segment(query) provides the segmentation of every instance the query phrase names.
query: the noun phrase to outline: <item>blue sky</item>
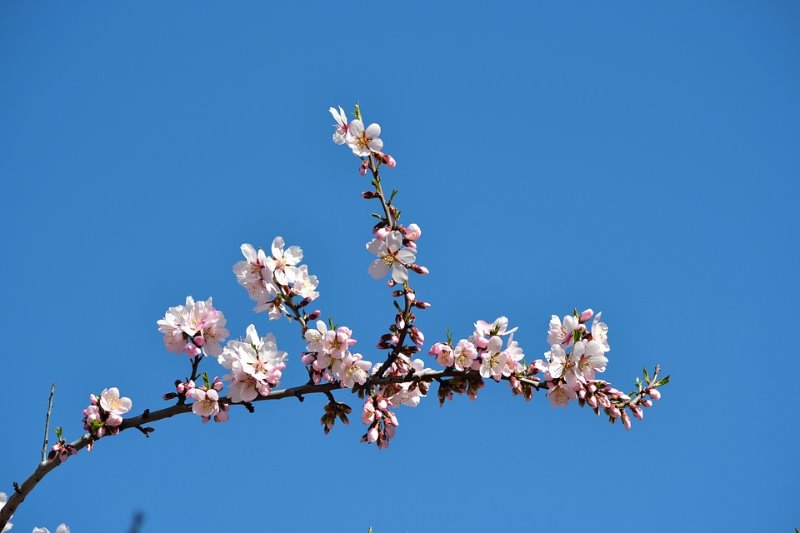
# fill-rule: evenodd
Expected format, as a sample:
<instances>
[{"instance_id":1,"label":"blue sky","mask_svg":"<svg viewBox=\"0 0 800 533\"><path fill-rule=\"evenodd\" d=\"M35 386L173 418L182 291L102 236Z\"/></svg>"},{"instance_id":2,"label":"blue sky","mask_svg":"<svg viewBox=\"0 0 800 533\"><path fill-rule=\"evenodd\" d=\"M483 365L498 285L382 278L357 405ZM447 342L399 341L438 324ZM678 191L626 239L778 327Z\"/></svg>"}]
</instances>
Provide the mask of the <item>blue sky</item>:
<instances>
[{"instance_id":1,"label":"blue sky","mask_svg":"<svg viewBox=\"0 0 800 533\"><path fill-rule=\"evenodd\" d=\"M799 427L794 379L798 372L798 260L796 222L800 152L800 5L794 2L517 2L308 2L28 3L0 3L0 185L2 236L0 324L3 332L0 491L27 477L38 459L50 382L57 382L54 422L76 439L89 393L118 385L139 410L164 406L159 397L187 372L187 362L164 350L155 322L187 296L214 298L235 338L252 322L292 355L282 385L302 382L301 341L294 326L251 313L251 303L230 272L243 241L266 247L277 234L304 248L309 269L321 279L319 308L353 330L363 353L376 361L375 341L392 318L387 289L367 276L371 205L357 198L367 186L350 151L332 144L328 106L361 103L367 120L381 122L386 148L399 162L384 178L397 189L406 221L420 223L419 261L432 271L417 289L434 307L419 318L428 340L440 340L446 327L465 337L476 320L506 315L521 328L517 338L531 359L545 351L548 317L587 307L602 310L610 328L609 379L628 391L642 366L660 363L673 378L661 401L628 433L575 406L556 411L542 395L525 404L501 385L486 387L474 403L462 397L440 409L432 396L416 410L401 408L398 435L386 452L359 444L360 422L321 434L322 398L258 405L254 416L238 410L227 425L204 425L189 415L160 424L150 440L131 432L106 440L53 473L28 499L13 521L19 531L66 521L76 531L126 531L135 511L145 513L144 531L166 531L190 525L218 531L338 531L413 532L524 530L783 531L800 526L797 505Z\"/></svg>"}]
</instances>

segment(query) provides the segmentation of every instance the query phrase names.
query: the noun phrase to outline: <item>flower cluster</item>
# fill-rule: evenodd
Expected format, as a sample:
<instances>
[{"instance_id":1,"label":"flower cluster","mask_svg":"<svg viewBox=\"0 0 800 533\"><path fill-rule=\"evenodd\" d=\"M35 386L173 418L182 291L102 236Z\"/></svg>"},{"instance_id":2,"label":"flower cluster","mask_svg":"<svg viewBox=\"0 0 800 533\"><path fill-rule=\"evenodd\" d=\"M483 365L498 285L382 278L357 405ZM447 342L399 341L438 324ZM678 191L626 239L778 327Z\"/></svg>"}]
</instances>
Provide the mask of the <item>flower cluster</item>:
<instances>
[{"instance_id":1,"label":"flower cluster","mask_svg":"<svg viewBox=\"0 0 800 533\"><path fill-rule=\"evenodd\" d=\"M218 358L218 362L231 372L223 379L230 381L229 390L229 396L234 403L254 401L258 396L267 396L270 392L271 388L277 386L286 365L287 353L282 351L278 350L275 338L272 333L260 338L255 327L252 323L247 329L246 338L242 341L230 341Z\"/></svg>"},{"instance_id":2,"label":"flower cluster","mask_svg":"<svg viewBox=\"0 0 800 533\"><path fill-rule=\"evenodd\" d=\"M548 395L554 407L566 405L570 399L576 399L578 390L594 379L596 373L605 372L608 359L605 355L610 350L607 336L608 328L606 324L600 321L601 313L597 314L590 329L585 325L594 313L589 309L580 314L576 311L560 320L556 315L552 316L547 338L551 350L545 353L546 361L542 362L549 390Z\"/></svg>"},{"instance_id":3,"label":"flower cluster","mask_svg":"<svg viewBox=\"0 0 800 533\"><path fill-rule=\"evenodd\" d=\"M356 106L356 118L348 123L347 117L340 105L338 109L331 107L329 111L336 122L333 137L334 144L342 145L347 144L351 149L354 155L364 158L374 155L383 163L391 167L397 166L395 160L387 154L383 154L383 142L380 138L381 128L379 124L373 123L366 127L360 117L360 110ZM362 175L366 173L367 165L362 165Z\"/></svg>"},{"instance_id":4,"label":"flower cluster","mask_svg":"<svg viewBox=\"0 0 800 533\"><path fill-rule=\"evenodd\" d=\"M366 398L362 413L362 422L369 425L367 432L362 437L362 442L375 443L381 448L388 447L390 439L394 437L397 427L399 423L395 414L391 409L404 405L410 407L417 407L423 397L427 394L429 385L426 381L419 379L400 381L400 379L422 375L424 370L424 362L420 359L409 360L407 356L399 354L385 371L381 379L383 384L377 387L372 394ZM372 375L376 377L381 365L376 364L372 370Z\"/></svg>"},{"instance_id":5,"label":"flower cluster","mask_svg":"<svg viewBox=\"0 0 800 533\"><path fill-rule=\"evenodd\" d=\"M122 416L132 408L132 401L126 397L121 397L118 388L113 387L103 390L99 397L93 394L90 395L90 405L84 410L83 427L89 432L93 439L102 438L106 433L115 434L119 433L119 427L123 420ZM90 442L88 449L92 446Z\"/></svg>"},{"instance_id":6,"label":"flower cluster","mask_svg":"<svg viewBox=\"0 0 800 533\"><path fill-rule=\"evenodd\" d=\"M222 353L221 343L228 337L229 332L225 327L226 321L222 313L213 307L211 297L206 301L195 302L192 296L187 296L185 305L168 308L164 318L157 322L159 329L164 335L164 343L169 351L180 354L184 352L191 357L199 356L202 352L212 356L217 356Z\"/></svg>"},{"instance_id":7,"label":"flower cluster","mask_svg":"<svg viewBox=\"0 0 800 533\"><path fill-rule=\"evenodd\" d=\"M312 379L315 383L320 383L323 379L330 382L337 381L345 388L351 388L356 384L363 385L367 380L372 363L363 359L362 355L358 353L351 353L349 348L358 342L352 336L352 331L344 325L335 329L331 323L331 329L321 320L316 322L316 328L307 329L304 336L307 343L307 351L303 353L302 362L309 366Z\"/></svg>"},{"instance_id":8,"label":"flower cluster","mask_svg":"<svg viewBox=\"0 0 800 533\"><path fill-rule=\"evenodd\" d=\"M500 317L491 324L481 320L475 322L475 330L469 338L459 340L454 348L451 343L436 343L431 348L429 354L434 355L439 363L446 367L451 367L458 371L473 370L478 372L484 378L491 378L498 381L504 377L508 377L522 369L522 361L524 354L517 342L513 340L513 334L518 328L508 329L508 318ZM508 340L504 349L503 344L503 336L508 336Z\"/></svg>"},{"instance_id":9,"label":"flower cluster","mask_svg":"<svg viewBox=\"0 0 800 533\"><path fill-rule=\"evenodd\" d=\"M194 381L190 380L185 383L179 383L176 388L179 394L184 394L186 398L194 400L192 407L192 412L201 417L203 423L206 423L213 418L218 423L226 422L229 418L229 405L220 400L219 393L223 388L223 382L217 377L214 378L213 382L209 382L207 374L203 372L203 378L204 382L203 386L197 387Z\"/></svg>"},{"instance_id":10,"label":"flower cluster","mask_svg":"<svg viewBox=\"0 0 800 533\"><path fill-rule=\"evenodd\" d=\"M298 265L303 257L303 250L297 246L292 246L286 249L283 238L277 235L272 242L270 257L261 248L257 251L251 244L245 243L240 248L246 260L237 262L233 269L239 284L245 288L252 299L256 301L255 312L267 311L271 320L277 319L286 312L284 303L296 295L303 299L302 305L306 305L317 298L319 294L316 290L319 282L316 276L309 274L307 265Z\"/></svg>"}]
</instances>

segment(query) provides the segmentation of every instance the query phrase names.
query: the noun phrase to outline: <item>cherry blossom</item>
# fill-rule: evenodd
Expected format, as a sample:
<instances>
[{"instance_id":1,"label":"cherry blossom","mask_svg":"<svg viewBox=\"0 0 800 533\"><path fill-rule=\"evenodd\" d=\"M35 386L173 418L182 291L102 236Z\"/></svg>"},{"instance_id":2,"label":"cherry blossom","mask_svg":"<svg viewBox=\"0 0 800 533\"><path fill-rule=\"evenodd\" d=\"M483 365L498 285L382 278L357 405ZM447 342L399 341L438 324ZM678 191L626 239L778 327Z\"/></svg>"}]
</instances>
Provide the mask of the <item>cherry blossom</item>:
<instances>
[{"instance_id":1,"label":"cherry blossom","mask_svg":"<svg viewBox=\"0 0 800 533\"><path fill-rule=\"evenodd\" d=\"M573 332L580 327L578 318L572 315L568 315L564 317L563 324L556 315L552 315L547 339L548 345L561 344L568 346L573 343Z\"/></svg>"}]
</instances>

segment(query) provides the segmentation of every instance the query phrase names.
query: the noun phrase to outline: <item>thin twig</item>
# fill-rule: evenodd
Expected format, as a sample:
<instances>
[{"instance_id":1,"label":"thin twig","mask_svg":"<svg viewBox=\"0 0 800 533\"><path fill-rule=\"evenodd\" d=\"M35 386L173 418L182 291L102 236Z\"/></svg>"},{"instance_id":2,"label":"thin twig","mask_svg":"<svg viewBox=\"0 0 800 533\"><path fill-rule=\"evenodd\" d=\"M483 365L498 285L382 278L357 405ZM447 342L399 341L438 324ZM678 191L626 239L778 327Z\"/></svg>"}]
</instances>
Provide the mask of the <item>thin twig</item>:
<instances>
[{"instance_id":1,"label":"thin twig","mask_svg":"<svg viewBox=\"0 0 800 533\"><path fill-rule=\"evenodd\" d=\"M46 415L46 421L45 426L43 443L41 455L41 461L44 462L47 457L47 450L49 442L49 427L51 415L53 404L55 387L55 383L52 383L49 398L48 407Z\"/></svg>"}]
</instances>

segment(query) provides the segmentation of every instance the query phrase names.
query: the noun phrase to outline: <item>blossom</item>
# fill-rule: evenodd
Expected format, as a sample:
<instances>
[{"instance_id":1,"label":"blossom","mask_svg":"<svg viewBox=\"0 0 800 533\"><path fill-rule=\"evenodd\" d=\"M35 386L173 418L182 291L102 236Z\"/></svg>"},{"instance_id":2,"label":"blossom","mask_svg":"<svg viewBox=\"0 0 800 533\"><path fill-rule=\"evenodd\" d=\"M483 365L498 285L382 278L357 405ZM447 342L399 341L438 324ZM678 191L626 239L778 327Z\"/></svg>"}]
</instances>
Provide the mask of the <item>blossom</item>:
<instances>
[{"instance_id":1,"label":"blossom","mask_svg":"<svg viewBox=\"0 0 800 533\"><path fill-rule=\"evenodd\" d=\"M369 272L374 279L380 279L384 277L391 267L392 273L392 279L397 283L403 283L408 280L408 272L405 265L413 263L416 258L415 253L409 248L402 246L403 238L402 234L398 231L392 231L387 235L385 239L375 239L367 245L367 249L372 253L379 257L370 265Z\"/></svg>"},{"instance_id":2,"label":"blossom","mask_svg":"<svg viewBox=\"0 0 800 533\"><path fill-rule=\"evenodd\" d=\"M99 405L108 416L106 420L106 424L113 427L119 426L122 421L122 416L130 410L132 406L132 401L126 397L120 397L119 388L113 387L108 389L104 389L100 396Z\"/></svg>"},{"instance_id":3,"label":"blossom","mask_svg":"<svg viewBox=\"0 0 800 533\"><path fill-rule=\"evenodd\" d=\"M458 342L453 352L455 370L463 371L470 368L478 355L477 350L474 344L468 340L463 339Z\"/></svg>"},{"instance_id":4,"label":"blossom","mask_svg":"<svg viewBox=\"0 0 800 533\"><path fill-rule=\"evenodd\" d=\"M479 371L482 377L487 378L491 377L499 379L502 375L505 368L507 355L500 351L502 344L500 337L494 336L490 338L488 347L486 352L481 355L481 365Z\"/></svg>"},{"instance_id":5,"label":"blossom","mask_svg":"<svg viewBox=\"0 0 800 533\"><path fill-rule=\"evenodd\" d=\"M330 106L329 111L338 124L335 125L336 129L333 134L333 141L338 145L344 144L347 140L348 126L347 117L341 106L337 109Z\"/></svg>"},{"instance_id":6,"label":"blossom","mask_svg":"<svg viewBox=\"0 0 800 533\"><path fill-rule=\"evenodd\" d=\"M319 297L319 293L315 290L319 284L317 276L308 274L308 269L307 265L301 265L295 272L295 280L291 291L305 299L306 298L312 301Z\"/></svg>"},{"instance_id":7,"label":"blossom","mask_svg":"<svg viewBox=\"0 0 800 533\"><path fill-rule=\"evenodd\" d=\"M549 345L558 344L562 344L568 346L572 344L573 340L573 334L574 330L580 327L579 320L575 316L569 315L565 316L562 324L557 315L552 315L550 322L547 340Z\"/></svg>"},{"instance_id":8,"label":"blossom","mask_svg":"<svg viewBox=\"0 0 800 533\"><path fill-rule=\"evenodd\" d=\"M266 257L266 266L272 272L273 278L279 285L287 285L295 280L297 268L293 267L303 259L303 250L298 246L292 246L284 250L285 243L283 237L277 236L273 240L271 247L272 257Z\"/></svg>"},{"instance_id":9,"label":"blossom","mask_svg":"<svg viewBox=\"0 0 800 533\"><path fill-rule=\"evenodd\" d=\"M605 350L603 344L599 341L595 340L589 341L583 340L576 343L570 358L576 366L577 371L586 379L593 379L596 372L604 372L609 359L604 354Z\"/></svg>"},{"instance_id":10,"label":"blossom","mask_svg":"<svg viewBox=\"0 0 800 533\"><path fill-rule=\"evenodd\" d=\"M261 301L270 296L274 297L277 293L277 288L267 279L271 279L271 275L266 267L267 259L265 252L260 248L257 252L254 247L248 243L241 244L241 250L246 260L237 262L233 267L233 271L237 278L237 282L245 288L252 299L256 301Z\"/></svg>"},{"instance_id":11,"label":"blossom","mask_svg":"<svg viewBox=\"0 0 800 533\"><path fill-rule=\"evenodd\" d=\"M230 341L218 358L218 362L224 367L230 369L231 373L224 378L230 380L229 395L233 402L250 402L260 395L265 396L269 394L272 387L276 386L281 378L288 354L277 349L275 337L270 333L260 338L253 324L247 327L247 333L245 341Z\"/></svg>"},{"instance_id":12,"label":"blossom","mask_svg":"<svg viewBox=\"0 0 800 533\"><path fill-rule=\"evenodd\" d=\"M229 331L224 327L226 322L223 314L213 307L212 299L195 302L191 296L187 296L185 305L168 308L164 318L157 322L160 331L165 335L164 342L168 350L177 353L184 352L193 357L200 354L201 349L211 356L218 356L222 351L220 343L229 335Z\"/></svg>"},{"instance_id":13,"label":"blossom","mask_svg":"<svg viewBox=\"0 0 800 533\"><path fill-rule=\"evenodd\" d=\"M595 341L599 341L604 347L604 352L611 351L608 342L608 325L600 321L602 313L598 312L593 321L591 328L592 339Z\"/></svg>"},{"instance_id":14,"label":"blossom","mask_svg":"<svg viewBox=\"0 0 800 533\"><path fill-rule=\"evenodd\" d=\"M485 321L479 320L475 323L476 333L483 336L496 336L494 335L502 336L511 334L519 329L516 327L512 329L508 330L508 318L504 316L500 316L493 323L489 324Z\"/></svg>"},{"instance_id":15,"label":"blossom","mask_svg":"<svg viewBox=\"0 0 800 533\"><path fill-rule=\"evenodd\" d=\"M380 152L383 147L383 141L379 138L381 131L380 126L375 123L371 124L365 129L362 121L357 119L350 122L347 134L346 141L356 156L363 157L367 157L373 152Z\"/></svg>"},{"instance_id":16,"label":"blossom","mask_svg":"<svg viewBox=\"0 0 800 533\"><path fill-rule=\"evenodd\" d=\"M372 363L363 359L361 354L348 354L341 360L341 369L339 373L342 386L348 388L352 388L357 383L362 386L367 380L369 371L372 366Z\"/></svg>"}]
</instances>

